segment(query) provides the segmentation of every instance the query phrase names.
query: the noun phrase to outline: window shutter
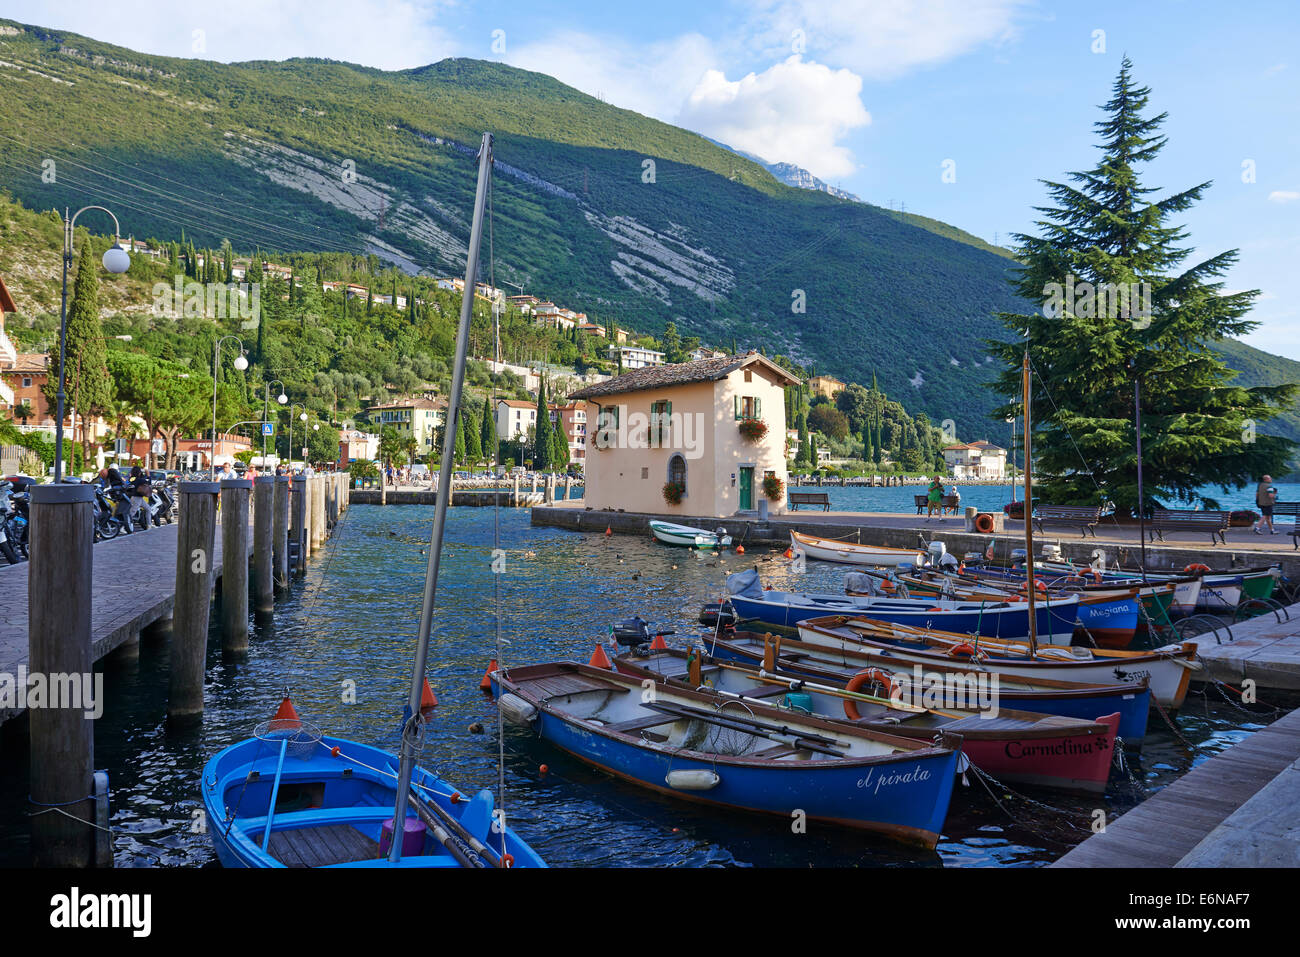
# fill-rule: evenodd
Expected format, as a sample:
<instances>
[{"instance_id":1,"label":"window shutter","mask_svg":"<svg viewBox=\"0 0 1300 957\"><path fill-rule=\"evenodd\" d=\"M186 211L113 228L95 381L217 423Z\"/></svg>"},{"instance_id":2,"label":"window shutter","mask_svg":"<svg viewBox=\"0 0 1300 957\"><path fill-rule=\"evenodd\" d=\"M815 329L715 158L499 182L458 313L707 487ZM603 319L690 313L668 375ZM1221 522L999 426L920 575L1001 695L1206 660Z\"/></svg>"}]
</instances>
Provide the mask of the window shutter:
<instances>
[{"instance_id":1,"label":"window shutter","mask_svg":"<svg viewBox=\"0 0 1300 957\"><path fill-rule=\"evenodd\" d=\"M738 395L734 397L734 418L738 420L741 418L741 399Z\"/></svg>"},{"instance_id":2,"label":"window shutter","mask_svg":"<svg viewBox=\"0 0 1300 957\"><path fill-rule=\"evenodd\" d=\"M755 418L761 418L761 398L754 398L754 412Z\"/></svg>"}]
</instances>

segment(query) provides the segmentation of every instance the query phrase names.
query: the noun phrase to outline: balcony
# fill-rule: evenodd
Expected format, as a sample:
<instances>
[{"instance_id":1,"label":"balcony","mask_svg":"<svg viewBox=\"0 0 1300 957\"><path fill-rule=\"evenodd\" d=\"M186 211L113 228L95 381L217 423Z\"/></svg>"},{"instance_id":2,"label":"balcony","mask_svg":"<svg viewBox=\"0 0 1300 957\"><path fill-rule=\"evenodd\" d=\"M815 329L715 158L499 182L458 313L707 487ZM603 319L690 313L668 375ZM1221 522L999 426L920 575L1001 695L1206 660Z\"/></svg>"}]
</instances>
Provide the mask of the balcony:
<instances>
[{"instance_id":1,"label":"balcony","mask_svg":"<svg viewBox=\"0 0 1300 957\"><path fill-rule=\"evenodd\" d=\"M0 381L0 401L12 409L16 404L14 393L7 383Z\"/></svg>"},{"instance_id":2,"label":"balcony","mask_svg":"<svg viewBox=\"0 0 1300 957\"><path fill-rule=\"evenodd\" d=\"M11 364L16 363L17 355L16 350L12 342L2 328L0 328L0 359L6 360ZM11 396L10 401L13 401Z\"/></svg>"}]
</instances>

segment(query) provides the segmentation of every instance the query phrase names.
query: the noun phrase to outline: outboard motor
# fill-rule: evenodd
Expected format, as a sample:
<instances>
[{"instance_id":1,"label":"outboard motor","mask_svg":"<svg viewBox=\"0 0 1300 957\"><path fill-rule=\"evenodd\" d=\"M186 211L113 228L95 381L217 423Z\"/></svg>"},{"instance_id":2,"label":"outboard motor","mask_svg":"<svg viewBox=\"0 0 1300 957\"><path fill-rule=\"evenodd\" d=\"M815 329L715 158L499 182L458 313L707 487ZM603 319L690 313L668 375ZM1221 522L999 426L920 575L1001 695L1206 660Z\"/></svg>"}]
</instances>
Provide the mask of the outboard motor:
<instances>
[{"instance_id":1,"label":"outboard motor","mask_svg":"<svg viewBox=\"0 0 1300 957\"><path fill-rule=\"evenodd\" d=\"M673 634L673 631L660 631L652 633L647 622L638 615L632 618L614 622L611 629L614 638L617 644L627 647L632 654L640 656L648 656L649 652L648 646L652 639L659 636Z\"/></svg>"},{"instance_id":2,"label":"outboard motor","mask_svg":"<svg viewBox=\"0 0 1300 957\"><path fill-rule=\"evenodd\" d=\"M940 541L931 541L927 547L927 552L928 560L931 565L942 567L941 560L947 554L945 544Z\"/></svg>"},{"instance_id":3,"label":"outboard motor","mask_svg":"<svg viewBox=\"0 0 1300 957\"><path fill-rule=\"evenodd\" d=\"M723 629L735 625L735 615L729 602L725 601L709 602L704 604L700 612L699 621L702 625L717 629Z\"/></svg>"}]
</instances>

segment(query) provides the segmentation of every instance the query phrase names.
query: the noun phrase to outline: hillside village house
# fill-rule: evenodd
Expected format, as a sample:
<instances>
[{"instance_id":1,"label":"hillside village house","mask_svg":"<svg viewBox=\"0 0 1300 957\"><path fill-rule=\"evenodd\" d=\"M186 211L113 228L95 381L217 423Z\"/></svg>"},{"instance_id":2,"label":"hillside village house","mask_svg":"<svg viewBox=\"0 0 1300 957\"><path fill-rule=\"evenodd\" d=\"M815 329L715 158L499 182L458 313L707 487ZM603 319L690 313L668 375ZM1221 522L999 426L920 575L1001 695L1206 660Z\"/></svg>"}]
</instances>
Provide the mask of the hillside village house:
<instances>
[{"instance_id":1,"label":"hillside village house","mask_svg":"<svg viewBox=\"0 0 1300 957\"><path fill-rule=\"evenodd\" d=\"M519 400L498 399L496 405L496 431L499 441L509 441L528 437L530 429L534 427L536 422L536 403Z\"/></svg>"},{"instance_id":2,"label":"hillside village house","mask_svg":"<svg viewBox=\"0 0 1300 957\"><path fill-rule=\"evenodd\" d=\"M0 373L13 368L17 361L18 355L14 346L5 331L5 314L14 314L17 310L13 299L2 278L0 278ZM17 400L11 384L0 375L0 404L12 408L22 400Z\"/></svg>"},{"instance_id":3,"label":"hillside village house","mask_svg":"<svg viewBox=\"0 0 1300 957\"><path fill-rule=\"evenodd\" d=\"M615 346L611 345L609 349L609 359L616 362L621 354L622 360L622 366L626 371L660 365L664 364L665 354L651 349L633 346Z\"/></svg>"},{"instance_id":4,"label":"hillside village house","mask_svg":"<svg viewBox=\"0 0 1300 957\"><path fill-rule=\"evenodd\" d=\"M589 403L581 401L571 401L566 404L550 404L550 417L553 427L561 428L566 436L569 447L569 462L582 467L586 460Z\"/></svg>"},{"instance_id":5,"label":"hillside village house","mask_svg":"<svg viewBox=\"0 0 1300 957\"><path fill-rule=\"evenodd\" d=\"M1003 480L1006 476L1006 450L992 444L985 440L974 443L958 443L946 446L942 451L945 463L951 472L954 479L961 480L979 479L984 480Z\"/></svg>"},{"instance_id":6,"label":"hillside village house","mask_svg":"<svg viewBox=\"0 0 1300 957\"><path fill-rule=\"evenodd\" d=\"M824 396L829 399L833 399L836 392L846 389L846 383L831 376L820 375L809 378L808 383L813 392Z\"/></svg>"},{"instance_id":7,"label":"hillside village house","mask_svg":"<svg viewBox=\"0 0 1300 957\"><path fill-rule=\"evenodd\" d=\"M343 468L355 461L372 461L378 458L379 435L374 434L355 429L341 429L340 434L340 446L338 464Z\"/></svg>"},{"instance_id":8,"label":"hillside village house","mask_svg":"<svg viewBox=\"0 0 1300 957\"><path fill-rule=\"evenodd\" d=\"M570 394L570 400L584 399L598 408L588 429L584 501L589 508L687 516L724 517L757 509L765 476L774 476L786 482L784 386L799 382L765 357L753 353L640 369ZM745 438L739 427L745 420L761 420L768 427L765 435L754 443ZM667 504L663 492L669 482L684 488L680 504ZM784 500L770 503L773 512L784 509Z\"/></svg>"},{"instance_id":9,"label":"hillside village house","mask_svg":"<svg viewBox=\"0 0 1300 957\"><path fill-rule=\"evenodd\" d=\"M437 449L437 431L444 423L447 405L446 398L406 398L392 403L367 408L370 421L381 430L386 427L394 428L403 435L414 435L418 444L416 456L426 456Z\"/></svg>"}]
</instances>

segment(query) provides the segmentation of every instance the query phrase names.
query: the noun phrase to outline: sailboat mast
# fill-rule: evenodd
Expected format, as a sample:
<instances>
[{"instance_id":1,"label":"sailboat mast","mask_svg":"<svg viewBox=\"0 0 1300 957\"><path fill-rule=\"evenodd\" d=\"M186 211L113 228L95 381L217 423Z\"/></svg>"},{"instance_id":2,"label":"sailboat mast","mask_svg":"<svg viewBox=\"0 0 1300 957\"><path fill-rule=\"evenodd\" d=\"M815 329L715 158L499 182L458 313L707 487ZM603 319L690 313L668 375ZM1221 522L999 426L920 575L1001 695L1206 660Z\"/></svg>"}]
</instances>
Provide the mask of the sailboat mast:
<instances>
[{"instance_id":1,"label":"sailboat mast","mask_svg":"<svg viewBox=\"0 0 1300 957\"><path fill-rule=\"evenodd\" d=\"M408 703L404 716L392 840L388 860L396 864L401 858L402 830L399 824L405 819L419 730L420 710L447 510L451 492L454 450L473 310L474 294L487 188L492 168L492 135L484 132L480 148L478 178L468 252L466 274L452 380L444 424L444 440L415 657Z\"/></svg>"},{"instance_id":2,"label":"sailboat mast","mask_svg":"<svg viewBox=\"0 0 1300 957\"><path fill-rule=\"evenodd\" d=\"M1033 546L1032 518L1031 411L1031 378L1029 356L1027 348L1023 360L1022 380L1024 415L1024 514L1027 565L1026 584L1028 611L1029 644L1031 655L1036 654L1037 639L1036 618L1036 577Z\"/></svg>"}]
</instances>

